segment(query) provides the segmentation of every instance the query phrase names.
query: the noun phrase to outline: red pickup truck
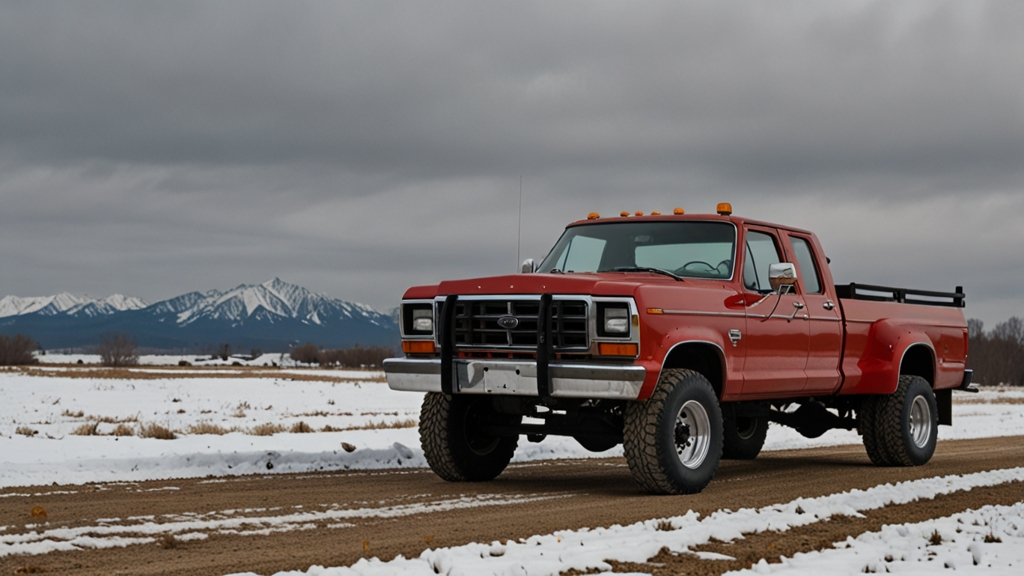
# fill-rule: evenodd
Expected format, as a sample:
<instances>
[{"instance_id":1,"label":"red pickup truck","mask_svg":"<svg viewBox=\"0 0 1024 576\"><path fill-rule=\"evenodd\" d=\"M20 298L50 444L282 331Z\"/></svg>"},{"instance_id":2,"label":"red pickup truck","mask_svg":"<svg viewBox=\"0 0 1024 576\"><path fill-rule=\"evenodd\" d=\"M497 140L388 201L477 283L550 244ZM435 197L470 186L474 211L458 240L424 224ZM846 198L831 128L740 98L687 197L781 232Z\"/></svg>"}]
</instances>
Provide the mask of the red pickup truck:
<instances>
[{"instance_id":1,"label":"red pickup truck","mask_svg":"<svg viewBox=\"0 0 1024 576\"><path fill-rule=\"evenodd\" d=\"M425 392L419 426L423 451L432 470L448 481L481 481L496 478L510 462L521 435L536 443L551 435L573 436L587 450L604 451L621 443L633 477L647 492L675 494L700 492L712 479L722 458L752 459L761 451L770 422L794 428L806 437L816 437L833 428L857 429L872 461L880 466L910 466L928 463L935 449L939 424L951 424L951 391L970 390L971 371L965 369L968 336L962 287L947 293L855 284L835 286L819 240L809 231L732 216L731 205L719 204L716 214L627 214L606 219L594 214L569 226L539 267L527 259L522 274L453 281L408 289L399 309L404 358L388 359L383 365L391 389Z\"/></svg>"}]
</instances>

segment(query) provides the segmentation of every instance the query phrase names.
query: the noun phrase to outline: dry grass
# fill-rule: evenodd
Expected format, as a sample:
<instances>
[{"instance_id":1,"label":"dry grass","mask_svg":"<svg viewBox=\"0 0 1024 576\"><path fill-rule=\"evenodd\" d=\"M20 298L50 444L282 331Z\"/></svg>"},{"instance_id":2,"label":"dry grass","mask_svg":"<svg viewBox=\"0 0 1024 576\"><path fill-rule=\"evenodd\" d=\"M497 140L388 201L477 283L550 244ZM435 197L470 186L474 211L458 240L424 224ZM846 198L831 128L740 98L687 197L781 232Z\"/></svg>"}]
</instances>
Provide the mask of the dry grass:
<instances>
[{"instance_id":1,"label":"dry grass","mask_svg":"<svg viewBox=\"0 0 1024 576\"><path fill-rule=\"evenodd\" d=\"M133 423L138 422L138 416L136 415L123 417L119 418L107 416L94 416L90 415L85 417L87 420L101 423L110 424Z\"/></svg>"},{"instance_id":2,"label":"dry grass","mask_svg":"<svg viewBox=\"0 0 1024 576\"><path fill-rule=\"evenodd\" d=\"M307 374L284 372L278 368L237 366L228 367L200 366L181 367L171 366L164 366L125 368L98 368L94 366L70 364L52 364L45 370L29 366L12 367L6 368L29 376L73 378L135 380L184 379L199 378L271 378L281 380L344 383L348 382L371 383L385 383L387 378L377 370L353 369L339 369L339 371L364 373L367 377L344 377L316 374ZM51 368L62 368L57 371Z\"/></svg>"},{"instance_id":3,"label":"dry grass","mask_svg":"<svg viewBox=\"0 0 1024 576\"><path fill-rule=\"evenodd\" d=\"M1017 405L1024 404L1024 398L1019 397L1001 398L990 399L986 398L959 398L955 397L954 404L1000 404Z\"/></svg>"},{"instance_id":4,"label":"dry grass","mask_svg":"<svg viewBox=\"0 0 1024 576\"><path fill-rule=\"evenodd\" d=\"M83 424L71 432L72 435L81 436L95 436L99 435L98 430L99 422L89 422L84 424Z\"/></svg>"},{"instance_id":5,"label":"dry grass","mask_svg":"<svg viewBox=\"0 0 1024 576\"><path fill-rule=\"evenodd\" d=\"M80 410L75 412L71 412L70 410L65 410L62 414L63 417L76 418L81 418L84 416L84 412Z\"/></svg>"},{"instance_id":6,"label":"dry grass","mask_svg":"<svg viewBox=\"0 0 1024 576\"><path fill-rule=\"evenodd\" d=\"M111 435L119 437L133 436L136 432L132 428L128 426L123 423L119 423L115 429L111 433Z\"/></svg>"},{"instance_id":7,"label":"dry grass","mask_svg":"<svg viewBox=\"0 0 1024 576\"><path fill-rule=\"evenodd\" d=\"M143 438L149 438L167 440L172 440L177 438L177 435L171 430L165 427L155 423L149 423L151 424L141 426L138 435Z\"/></svg>"},{"instance_id":8,"label":"dry grass","mask_svg":"<svg viewBox=\"0 0 1024 576\"><path fill-rule=\"evenodd\" d=\"M198 435L224 435L234 430L232 429L228 429L213 423L203 421L189 426L186 431L187 434Z\"/></svg>"},{"instance_id":9,"label":"dry grass","mask_svg":"<svg viewBox=\"0 0 1024 576\"><path fill-rule=\"evenodd\" d=\"M315 431L310 426L303 421L299 421L292 426L289 430L290 433L310 433Z\"/></svg>"},{"instance_id":10,"label":"dry grass","mask_svg":"<svg viewBox=\"0 0 1024 576\"><path fill-rule=\"evenodd\" d=\"M381 429L396 429L413 428L417 426L417 421L411 418L402 420L392 421L369 422L366 424L338 429L337 431L372 430Z\"/></svg>"},{"instance_id":11,"label":"dry grass","mask_svg":"<svg viewBox=\"0 0 1024 576\"><path fill-rule=\"evenodd\" d=\"M263 423L251 428L248 433L257 436L270 436L277 433L284 432L285 428L279 424L273 423Z\"/></svg>"},{"instance_id":12,"label":"dry grass","mask_svg":"<svg viewBox=\"0 0 1024 576\"><path fill-rule=\"evenodd\" d=\"M39 432L26 426L18 426L15 431L16 434L21 435L28 437L35 436Z\"/></svg>"}]
</instances>

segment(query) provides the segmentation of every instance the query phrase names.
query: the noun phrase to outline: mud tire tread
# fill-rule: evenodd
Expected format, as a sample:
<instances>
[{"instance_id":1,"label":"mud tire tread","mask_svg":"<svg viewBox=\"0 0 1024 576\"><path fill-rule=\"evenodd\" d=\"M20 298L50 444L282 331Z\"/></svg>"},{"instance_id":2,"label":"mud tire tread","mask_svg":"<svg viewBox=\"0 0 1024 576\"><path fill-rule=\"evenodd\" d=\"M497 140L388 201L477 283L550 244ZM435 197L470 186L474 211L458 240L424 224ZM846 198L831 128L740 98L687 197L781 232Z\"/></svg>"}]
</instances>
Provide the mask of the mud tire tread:
<instances>
[{"instance_id":1,"label":"mud tire tread","mask_svg":"<svg viewBox=\"0 0 1024 576\"><path fill-rule=\"evenodd\" d=\"M693 387L701 390L708 398L715 399L714 391L707 379L700 373L684 369L669 369L664 371L651 397L645 401L631 402L627 407L624 424L624 452L632 476L644 491L657 494L687 494L700 492L713 477L721 458L722 417L717 401L707 407L712 425L712 441L707 460L711 460L711 472L706 482L695 484L685 484L671 477L666 464L669 458L678 458L676 453L665 453L658 437L659 426L671 394L676 388Z\"/></svg>"},{"instance_id":2,"label":"mud tire tread","mask_svg":"<svg viewBox=\"0 0 1024 576\"><path fill-rule=\"evenodd\" d=\"M421 445L426 459L432 471L444 480L452 482L468 482L493 480L505 469L513 456L518 443L518 438L503 438L493 452L485 457L473 456L460 446L460 439L455 431L461 423L458 412L460 400L455 397L439 393L427 393L424 398L420 415L419 429Z\"/></svg>"},{"instance_id":3,"label":"mud tire tread","mask_svg":"<svg viewBox=\"0 0 1024 576\"><path fill-rule=\"evenodd\" d=\"M873 463L880 466L913 466L923 464L929 460L934 450L937 433L937 411L933 393L928 395L932 422L932 437L929 446L924 447L924 455L918 455L917 460L911 451L916 449L913 445L908 433L909 421L907 397L912 386L926 390L930 393L931 388L927 381L918 376L902 375L899 379L897 389L893 394L868 398L862 408L864 427L863 431L865 447Z\"/></svg>"}]
</instances>

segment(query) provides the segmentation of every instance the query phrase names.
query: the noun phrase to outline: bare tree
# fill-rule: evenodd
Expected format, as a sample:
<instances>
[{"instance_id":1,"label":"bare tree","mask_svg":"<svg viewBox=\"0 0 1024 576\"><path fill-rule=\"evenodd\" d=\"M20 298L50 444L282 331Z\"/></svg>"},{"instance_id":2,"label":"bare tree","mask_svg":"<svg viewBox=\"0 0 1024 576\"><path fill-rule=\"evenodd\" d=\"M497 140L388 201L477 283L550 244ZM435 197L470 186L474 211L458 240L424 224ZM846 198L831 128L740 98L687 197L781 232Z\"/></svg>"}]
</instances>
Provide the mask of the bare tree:
<instances>
[{"instance_id":1,"label":"bare tree","mask_svg":"<svg viewBox=\"0 0 1024 576\"><path fill-rule=\"evenodd\" d=\"M138 364L139 357L135 340L129 336L119 333L107 335L98 347L98 351L101 357L101 363L105 366L132 366Z\"/></svg>"},{"instance_id":2,"label":"bare tree","mask_svg":"<svg viewBox=\"0 0 1024 576\"><path fill-rule=\"evenodd\" d=\"M974 381L988 385L1006 384L1011 385L1024 385L1024 323L1019 317L1012 317L1008 320L999 324L991 331L985 332L980 321L974 319L968 320L969 346L967 364L974 372Z\"/></svg>"},{"instance_id":3,"label":"bare tree","mask_svg":"<svg viewBox=\"0 0 1024 576\"><path fill-rule=\"evenodd\" d=\"M38 362L33 353L39 347L37 343L26 335L18 334L12 337L4 335L0 335L0 365L17 365L34 364Z\"/></svg>"},{"instance_id":4,"label":"bare tree","mask_svg":"<svg viewBox=\"0 0 1024 576\"><path fill-rule=\"evenodd\" d=\"M320 350L318 346L312 343L308 343L303 345L295 347L291 352L291 356L292 360L298 362L306 364L320 364Z\"/></svg>"}]
</instances>

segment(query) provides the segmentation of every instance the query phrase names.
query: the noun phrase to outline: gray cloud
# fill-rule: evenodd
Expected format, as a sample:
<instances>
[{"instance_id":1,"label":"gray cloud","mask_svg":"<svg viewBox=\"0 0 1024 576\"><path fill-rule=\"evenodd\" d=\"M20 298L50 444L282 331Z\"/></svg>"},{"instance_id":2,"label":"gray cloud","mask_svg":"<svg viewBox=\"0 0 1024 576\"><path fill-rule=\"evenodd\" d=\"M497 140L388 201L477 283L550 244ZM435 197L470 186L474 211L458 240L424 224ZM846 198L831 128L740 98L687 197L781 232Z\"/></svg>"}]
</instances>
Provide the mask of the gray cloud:
<instances>
[{"instance_id":1,"label":"gray cloud","mask_svg":"<svg viewBox=\"0 0 1024 576\"><path fill-rule=\"evenodd\" d=\"M1024 240L1015 220L1024 207L1024 71L1023 4L1010 2L658 3L595 2L533 3L274 3L0 2L0 293L127 292L155 300L189 290L257 281L276 275L340 297L390 307L407 285L515 270L519 175L524 177L524 256L542 256L565 224L593 210L710 209L720 200L732 200L742 214L818 230L841 279L944 288L963 282L972 293L970 312L994 322L1012 314L1024 315L1024 294L1013 271L1024 264L1013 245Z\"/></svg>"}]
</instances>

